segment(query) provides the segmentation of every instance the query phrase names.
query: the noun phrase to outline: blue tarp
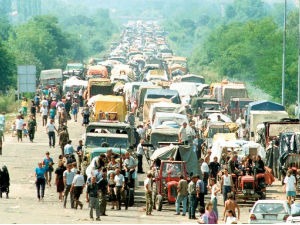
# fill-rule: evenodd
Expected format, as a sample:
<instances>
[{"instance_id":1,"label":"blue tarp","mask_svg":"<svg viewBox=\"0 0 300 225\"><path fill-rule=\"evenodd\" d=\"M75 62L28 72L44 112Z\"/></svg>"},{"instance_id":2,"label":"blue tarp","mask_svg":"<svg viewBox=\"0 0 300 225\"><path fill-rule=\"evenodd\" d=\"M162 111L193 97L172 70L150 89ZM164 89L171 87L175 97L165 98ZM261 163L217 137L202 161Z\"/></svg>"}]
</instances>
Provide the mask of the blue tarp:
<instances>
[{"instance_id":1,"label":"blue tarp","mask_svg":"<svg viewBox=\"0 0 300 225\"><path fill-rule=\"evenodd\" d=\"M285 111L285 107L280 104L269 101L257 101L249 103L249 105L248 110L260 111Z\"/></svg>"}]
</instances>

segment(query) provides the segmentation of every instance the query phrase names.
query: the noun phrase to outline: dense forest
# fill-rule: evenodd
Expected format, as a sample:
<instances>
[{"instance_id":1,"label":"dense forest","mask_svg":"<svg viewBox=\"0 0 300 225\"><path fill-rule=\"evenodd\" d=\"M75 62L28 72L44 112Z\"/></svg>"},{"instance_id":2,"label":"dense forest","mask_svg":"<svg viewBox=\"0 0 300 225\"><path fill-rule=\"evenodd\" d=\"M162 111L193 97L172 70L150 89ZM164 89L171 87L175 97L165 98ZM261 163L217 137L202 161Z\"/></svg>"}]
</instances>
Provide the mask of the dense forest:
<instances>
[{"instance_id":1,"label":"dense forest","mask_svg":"<svg viewBox=\"0 0 300 225\"><path fill-rule=\"evenodd\" d=\"M183 16L182 12L172 19L165 19L165 26L168 31L169 42L175 49L177 54L184 55L189 57L189 67L191 72L203 75L212 74L217 74L220 76L212 78L206 77L210 80L226 78L228 79L244 81L261 89L272 96L273 100L280 102L281 96L282 50L283 30L283 19L284 7L283 2L271 1L272 5L260 0L243 1L235 0L222 5L218 5L203 3L203 7L198 8L198 13L194 13ZM287 105L294 104L297 98L298 36L298 8L296 8L293 1L288 1L287 14L286 71L286 85L285 92Z\"/></svg>"},{"instance_id":2,"label":"dense forest","mask_svg":"<svg viewBox=\"0 0 300 225\"><path fill-rule=\"evenodd\" d=\"M109 46L112 39L119 35L119 26L111 19L109 10L99 8L88 13L84 7L75 7L76 11L66 3L68 2L55 0L49 1L42 1L41 5L37 4L40 0L16 1L16 8L21 15L16 19L14 14L12 15L12 7L7 7L15 4L13 0L0 0L0 78L2 82L0 90L5 90L7 86L16 87L16 65L36 65L38 72L45 69L60 68L64 68L67 62L73 61L78 62L84 62L89 56L101 56ZM45 9L51 9L46 12Z\"/></svg>"}]
</instances>

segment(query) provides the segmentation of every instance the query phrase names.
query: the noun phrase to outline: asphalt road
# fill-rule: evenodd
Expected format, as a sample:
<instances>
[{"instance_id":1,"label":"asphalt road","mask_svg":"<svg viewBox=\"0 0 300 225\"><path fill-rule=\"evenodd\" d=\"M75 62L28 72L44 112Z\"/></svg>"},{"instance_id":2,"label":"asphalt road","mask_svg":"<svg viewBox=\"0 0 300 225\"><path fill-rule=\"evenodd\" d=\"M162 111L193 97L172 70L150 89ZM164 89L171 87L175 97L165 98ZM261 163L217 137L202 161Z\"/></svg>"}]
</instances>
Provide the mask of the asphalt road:
<instances>
[{"instance_id":1,"label":"asphalt road","mask_svg":"<svg viewBox=\"0 0 300 225\"><path fill-rule=\"evenodd\" d=\"M52 179L52 187L47 187L45 193L45 199L41 203L37 199L36 194L34 170L38 162L43 160L46 151L50 151L51 156L56 163L61 150L58 147L50 149L48 145L48 138L44 127L41 126L41 119L38 115L38 129L34 143L30 143L28 138L23 140L23 142L18 143L16 137L11 137L11 134L6 134L3 149L3 154L0 158L0 166L6 165L9 169L11 180L10 195L9 199L4 198L0 199L0 223L49 223L53 224L64 223L97 223L89 219L89 213L88 204L84 203L83 210L78 210L70 209L69 202L65 210L62 204L58 199L58 195ZM146 216L144 210L144 200L142 186L136 190L137 195L136 200L137 202L134 207L130 207L127 211L123 209L120 211L111 210L109 205L106 217L101 217L102 223L126 224L151 223L155 224L176 223L196 223L196 220L189 220L188 217L174 216L176 206L165 204L161 212L154 211L152 216ZM68 121L68 127L69 133L75 147L81 138L84 131L80 121L76 123L72 121ZM280 184L277 180L267 191L267 198L284 199L284 195ZM249 214L249 210L254 202L242 203L241 204L241 218L240 223L247 223ZM223 211L221 194L218 199L219 205L219 214ZM144 175L139 175L140 182L144 179ZM144 168L147 170L146 160L144 160ZM85 200L84 195L80 199Z\"/></svg>"}]
</instances>

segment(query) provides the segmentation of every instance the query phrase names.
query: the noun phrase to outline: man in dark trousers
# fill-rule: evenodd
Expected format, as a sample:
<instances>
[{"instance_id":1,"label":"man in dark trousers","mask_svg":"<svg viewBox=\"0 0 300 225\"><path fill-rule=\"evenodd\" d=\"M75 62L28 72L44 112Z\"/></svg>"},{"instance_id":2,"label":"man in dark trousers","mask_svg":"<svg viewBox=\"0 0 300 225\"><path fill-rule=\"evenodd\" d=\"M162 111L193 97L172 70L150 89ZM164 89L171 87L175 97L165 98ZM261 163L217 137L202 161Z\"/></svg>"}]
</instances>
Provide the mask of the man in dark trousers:
<instances>
[{"instance_id":1,"label":"man in dark trousers","mask_svg":"<svg viewBox=\"0 0 300 225\"><path fill-rule=\"evenodd\" d=\"M93 219L93 210L95 207L96 213L96 220L99 221L100 221L100 209L99 205L98 190L98 186L96 182L96 177L93 176L91 179L91 183L88 184L87 189L86 196L86 200L89 204L90 210L90 218Z\"/></svg>"}]
</instances>

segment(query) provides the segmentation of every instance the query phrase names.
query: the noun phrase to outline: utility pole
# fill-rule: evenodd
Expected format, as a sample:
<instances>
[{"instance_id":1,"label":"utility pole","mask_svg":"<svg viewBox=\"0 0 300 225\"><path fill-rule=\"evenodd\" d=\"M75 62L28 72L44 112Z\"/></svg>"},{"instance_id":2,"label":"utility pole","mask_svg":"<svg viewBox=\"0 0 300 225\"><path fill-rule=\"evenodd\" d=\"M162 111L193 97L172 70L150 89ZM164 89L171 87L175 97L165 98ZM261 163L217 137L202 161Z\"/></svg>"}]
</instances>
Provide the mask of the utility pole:
<instances>
[{"instance_id":1,"label":"utility pole","mask_svg":"<svg viewBox=\"0 0 300 225\"><path fill-rule=\"evenodd\" d=\"M300 0L298 0L298 14L299 12L298 19L299 19L298 26L298 88L297 103L297 107L298 107L296 111L297 113L297 118L300 118Z\"/></svg>"},{"instance_id":2,"label":"utility pole","mask_svg":"<svg viewBox=\"0 0 300 225\"><path fill-rule=\"evenodd\" d=\"M285 88L285 64L286 58L285 60L286 50L286 12L287 0L284 0L284 23L283 40L283 50L282 55L283 53L282 60L282 103L283 107L285 103L285 96L284 92Z\"/></svg>"}]
</instances>

